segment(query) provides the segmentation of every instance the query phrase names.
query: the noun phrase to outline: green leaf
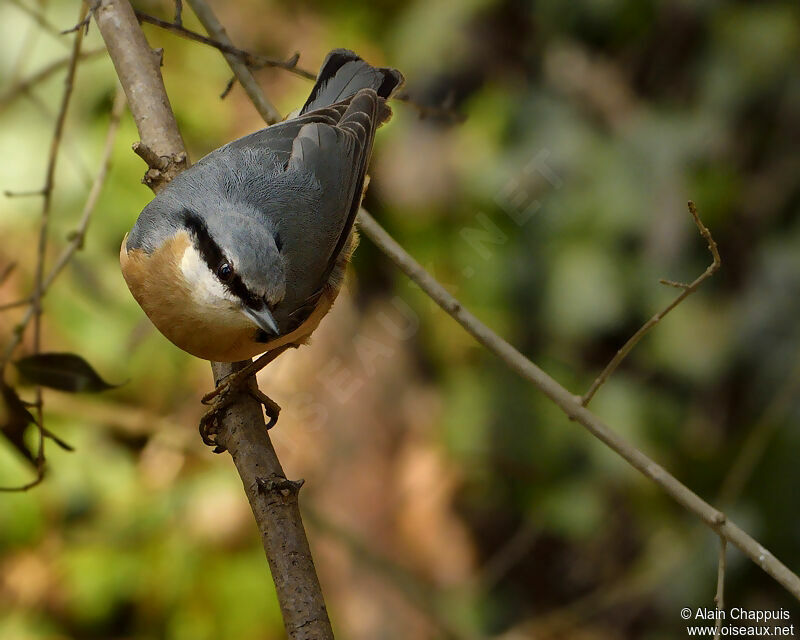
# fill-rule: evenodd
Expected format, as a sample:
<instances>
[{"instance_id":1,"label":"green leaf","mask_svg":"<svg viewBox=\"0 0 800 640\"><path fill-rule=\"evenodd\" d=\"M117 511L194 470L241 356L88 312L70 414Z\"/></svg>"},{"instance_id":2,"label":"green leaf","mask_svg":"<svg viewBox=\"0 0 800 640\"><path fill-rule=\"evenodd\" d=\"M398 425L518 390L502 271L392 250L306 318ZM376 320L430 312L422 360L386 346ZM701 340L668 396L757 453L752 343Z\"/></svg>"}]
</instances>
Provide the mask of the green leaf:
<instances>
[{"instance_id":1,"label":"green leaf","mask_svg":"<svg viewBox=\"0 0 800 640\"><path fill-rule=\"evenodd\" d=\"M67 392L100 392L120 386L110 384L103 380L83 358L75 354L67 353L44 353L23 358L15 363L22 377L28 382Z\"/></svg>"}]
</instances>

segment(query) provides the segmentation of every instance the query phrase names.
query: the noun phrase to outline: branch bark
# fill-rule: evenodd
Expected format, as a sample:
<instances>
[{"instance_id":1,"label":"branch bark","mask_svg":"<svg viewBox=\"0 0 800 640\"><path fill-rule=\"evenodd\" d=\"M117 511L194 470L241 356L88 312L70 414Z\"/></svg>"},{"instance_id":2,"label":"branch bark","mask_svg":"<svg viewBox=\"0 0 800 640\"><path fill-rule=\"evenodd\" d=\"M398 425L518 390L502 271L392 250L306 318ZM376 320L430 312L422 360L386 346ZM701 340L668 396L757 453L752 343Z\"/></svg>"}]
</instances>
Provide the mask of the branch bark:
<instances>
[{"instance_id":1,"label":"branch bark","mask_svg":"<svg viewBox=\"0 0 800 640\"><path fill-rule=\"evenodd\" d=\"M229 452L241 478L257 524L272 574L288 637L294 640L332 640L333 635L298 506L299 483L287 480L266 431L261 405L244 391L239 393L223 417L218 440ZM125 91L142 143L162 161L157 168L150 167L146 181L156 193L189 164L186 151L174 117L159 69L159 59L149 47L128 0L102 0L95 10L95 19ZM211 363L215 382L246 365L249 361L234 364Z\"/></svg>"}]
</instances>

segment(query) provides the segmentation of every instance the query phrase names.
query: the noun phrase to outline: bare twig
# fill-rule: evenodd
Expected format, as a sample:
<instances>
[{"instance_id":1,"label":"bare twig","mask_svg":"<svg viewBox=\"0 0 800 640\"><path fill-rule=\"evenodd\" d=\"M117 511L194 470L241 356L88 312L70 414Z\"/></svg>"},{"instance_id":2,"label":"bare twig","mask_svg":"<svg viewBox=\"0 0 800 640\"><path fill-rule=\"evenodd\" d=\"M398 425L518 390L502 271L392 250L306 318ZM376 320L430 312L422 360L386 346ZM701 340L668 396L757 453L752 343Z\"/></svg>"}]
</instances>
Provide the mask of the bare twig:
<instances>
[{"instance_id":1,"label":"bare twig","mask_svg":"<svg viewBox=\"0 0 800 640\"><path fill-rule=\"evenodd\" d=\"M182 4L182 0L175 0L175 10L173 22L176 26L182 26L182 11L183 7Z\"/></svg>"},{"instance_id":2,"label":"bare twig","mask_svg":"<svg viewBox=\"0 0 800 640\"><path fill-rule=\"evenodd\" d=\"M83 37L83 33L78 31L75 36L60 106L51 145L44 187L40 232L37 253L37 262L34 280L34 289L31 302L31 308L33 312L33 354L39 353L41 346L41 323L44 268L46 256L55 171L68 108L73 89L73 83L76 71ZM44 479L45 449L45 433L43 411L43 399L41 386L36 385L35 402L38 431L38 443L36 459L37 475L35 479L19 489L26 490L39 484ZM80 9L81 19L87 14L87 5L82 3ZM21 339L22 332L18 331L16 335ZM7 362L3 361L3 367Z\"/></svg>"},{"instance_id":3,"label":"bare twig","mask_svg":"<svg viewBox=\"0 0 800 640\"><path fill-rule=\"evenodd\" d=\"M484 636L477 636L467 630L457 617L453 616L449 601L440 597L433 585L418 578L407 570L371 548L368 543L317 510L306 506L303 510L304 516L311 527L345 548L356 561L371 570L374 574L382 577L386 583L427 619L440 635L448 640L482 640Z\"/></svg>"},{"instance_id":4,"label":"bare twig","mask_svg":"<svg viewBox=\"0 0 800 640\"><path fill-rule=\"evenodd\" d=\"M4 190L3 193L5 197L12 198L21 198L30 197L41 196L45 195L45 191L42 187L38 189L21 191Z\"/></svg>"},{"instance_id":5,"label":"bare twig","mask_svg":"<svg viewBox=\"0 0 800 640\"><path fill-rule=\"evenodd\" d=\"M126 104L125 95L122 89L118 86L114 99L100 167L89 193L76 229L70 235L70 241L59 257L49 273L43 284L43 290L47 290L52 284L77 251L82 249L89 224L103 188L111 163L111 158L122 114Z\"/></svg>"},{"instance_id":6,"label":"bare twig","mask_svg":"<svg viewBox=\"0 0 800 640\"><path fill-rule=\"evenodd\" d=\"M84 35L88 35L89 29L89 25L91 21L91 15L86 15L84 18L73 26L60 32L61 35L66 35L77 31L83 29Z\"/></svg>"},{"instance_id":7,"label":"bare twig","mask_svg":"<svg viewBox=\"0 0 800 640\"><path fill-rule=\"evenodd\" d=\"M20 46L15 53L13 62L9 66L6 75L8 82L15 85L24 71L25 67L30 61L32 57L32 53L36 50L37 43L42 35L42 31L38 24L33 23L28 25Z\"/></svg>"},{"instance_id":8,"label":"bare twig","mask_svg":"<svg viewBox=\"0 0 800 640\"><path fill-rule=\"evenodd\" d=\"M726 569L726 555L727 541L725 537L720 536L720 545L718 561L718 569L716 593L714 599L715 608L717 613L716 620L714 640L719 640L720 636L723 612L724 610L724 585Z\"/></svg>"},{"instance_id":9,"label":"bare twig","mask_svg":"<svg viewBox=\"0 0 800 640\"><path fill-rule=\"evenodd\" d=\"M41 82L43 82L68 65L71 57L67 56L48 65L27 78L15 82L2 93L0 93L0 114L15 100L19 97L26 94L37 85ZM95 57L99 54L104 53L106 49L93 49L93 50L80 53L80 60L84 60Z\"/></svg>"},{"instance_id":10,"label":"bare twig","mask_svg":"<svg viewBox=\"0 0 800 640\"><path fill-rule=\"evenodd\" d=\"M581 404L581 398L571 393L513 347L482 323L415 261L365 210L361 209L358 220L361 231L373 241L409 277L479 342L496 355L510 368L529 381L555 403L571 419L581 424L592 434L656 484L677 502L697 516L719 535L731 542L800 601L800 578L748 534L728 519L724 514L702 499L642 452L617 434Z\"/></svg>"},{"instance_id":11,"label":"bare twig","mask_svg":"<svg viewBox=\"0 0 800 640\"><path fill-rule=\"evenodd\" d=\"M249 70L267 67L280 68L307 79L316 80L316 74L297 65L299 57L297 53L286 61L250 52L233 46L213 12L203 0L190 0L190 4L211 37L207 37L187 29L181 25L165 21L137 10L136 15L139 20L172 32L180 36L215 48L222 52L235 74L235 78L240 82L256 108L269 125L281 120L281 116L261 92L253 89L257 85ZM394 95L393 99L406 103L417 111L421 118L436 117L455 123L463 122L466 117L450 107L447 100L441 105L425 105L412 100L406 91ZM231 90L234 81L230 81L220 96L224 98ZM246 73L237 72L233 64L239 64Z\"/></svg>"},{"instance_id":12,"label":"bare twig","mask_svg":"<svg viewBox=\"0 0 800 640\"><path fill-rule=\"evenodd\" d=\"M332 639L333 635L298 507L297 483L288 482L266 431L261 405L244 389L224 414L217 442L229 451L240 475L262 538L288 635L293 640ZM160 71L128 0L104 0L94 14L97 24L127 95L142 142L159 156L174 157L185 156L185 149L170 108ZM247 366L246 362L232 364L212 363L212 369L217 383L234 371ZM166 181L151 185L154 190L162 188ZM188 160L174 168L176 173L183 169Z\"/></svg>"},{"instance_id":13,"label":"bare twig","mask_svg":"<svg viewBox=\"0 0 800 640\"><path fill-rule=\"evenodd\" d=\"M60 107L56 121L54 134L52 139L43 192L42 219L39 238L37 267L34 280L35 284L32 303L35 309L34 320L34 352L38 352L40 345L40 336L41 298L43 290L44 265L47 247L51 207L56 165L68 108L74 85L74 78L76 73L83 33L77 31L75 37ZM86 16L88 8L83 2L80 10L81 20Z\"/></svg>"},{"instance_id":14,"label":"bare twig","mask_svg":"<svg viewBox=\"0 0 800 640\"><path fill-rule=\"evenodd\" d=\"M0 273L0 284L4 283L14 270L18 264L15 262L11 262L5 266Z\"/></svg>"},{"instance_id":15,"label":"bare twig","mask_svg":"<svg viewBox=\"0 0 800 640\"><path fill-rule=\"evenodd\" d=\"M757 467L777 429L785 422L787 415L795 405L800 391L800 352L794 358L795 364L759 417L755 421L739 447L739 451L722 483L718 499L719 503L726 506L734 503Z\"/></svg>"},{"instance_id":16,"label":"bare twig","mask_svg":"<svg viewBox=\"0 0 800 640\"><path fill-rule=\"evenodd\" d=\"M61 37L62 34L60 29L51 23L41 12L36 10L19 0L9 0L10 4L11 4L28 15L32 19L46 32L53 36L64 46L68 46Z\"/></svg>"},{"instance_id":17,"label":"bare twig","mask_svg":"<svg viewBox=\"0 0 800 640\"><path fill-rule=\"evenodd\" d=\"M245 63L236 55L223 51L223 55L251 101L267 124L274 124L283 118L274 105L268 100L256 81L252 73ZM208 34L218 42L228 46L233 46L223 27L219 22L210 6L203 0L187 0Z\"/></svg>"},{"instance_id":18,"label":"bare twig","mask_svg":"<svg viewBox=\"0 0 800 640\"><path fill-rule=\"evenodd\" d=\"M226 84L223 90L219 96L221 100L225 99L229 94L233 88L237 80L236 75L233 75ZM262 118L264 117L262 113Z\"/></svg>"},{"instance_id":19,"label":"bare twig","mask_svg":"<svg viewBox=\"0 0 800 640\"><path fill-rule=\"evenodd\" d=\"M4 311L23 306L31 303L31 298L27 297L22 299L6 303L0 305L0 311Z\"/></svg>"},{"instance_id":20,"label":"bare twig","mask_svg":"<svg viewBox=\"0 0 800 640\"><path fill-rule=\"evenodd\" d=\"M240 60L248 67L257 69L267 67L281 68L294 74L309 79L315 79L317 75L296 66L300 54L296 54L287 60L283 60L249 52L192 31L180 25L168 22L136 10L135 15L139 21L148 23L176 34L182 37L199 42L217 49L226 54L234 56Z\"/></svg>"},{"instance_id":21,"label":"bare twig","mask_svg":"<svg viewBox=\"0 0 800 640\"><path fill-rule=\"evenodd\" d=\"M665 308L654 315L622 346L604 369L597 377L581 399L581 404L586 407L597 391L613 373L624 359L647 333L654 327L673 309L696 290L705 280L709 278L719 269L721 262L716 243L707 227L703 224L697 212L694 202L688 201L688 208L701 235L707 242L709 250L712 256L712 262L701 275L689 284L660 279L662 284L682 289L681 293Z\"/></svg>"},{"instance_id":22,"label":"bare twig","mask_svg":"<svg viewBox=\"0 0 800 640\"><path fill-rule=\"evenodd\" d=\"M55 172L68 109L73 89L73 83L80 55L83 34L79 30L74 39L59 110L56 121L50 147L44 185L41 193L43 199L33 294L29 301L30 306L22 321L15 329L0 362L0 374L1 376L14 350L21 340L28 323L33 319L33 352L38 354L41 344L41 300L44 293L43 283L53 189L55 182ZM36 422L38 431L37 453L35 458L36 476L32 481L18 487L3 488L4 491L26 491L40 484L44 478L45 464L45 437L46 431L44 427L42 393L41 387L37 385L35 393ZM87 12L86 4L82 3L80 9L81 20Z\"/></svg>"},{"instance_id":23,"label":"bare twig","mask_svg":"<svg viewBox=\"0 0 800 640\"><path fill-rule=\"evenodd\" d=\"M165 156L159 156L149 147L140 141L137 141L132 144L132 150L145 161L149 168L159 171L162 171L166 169L169 163L169 157Z\"/></svg>"}]
</instances>

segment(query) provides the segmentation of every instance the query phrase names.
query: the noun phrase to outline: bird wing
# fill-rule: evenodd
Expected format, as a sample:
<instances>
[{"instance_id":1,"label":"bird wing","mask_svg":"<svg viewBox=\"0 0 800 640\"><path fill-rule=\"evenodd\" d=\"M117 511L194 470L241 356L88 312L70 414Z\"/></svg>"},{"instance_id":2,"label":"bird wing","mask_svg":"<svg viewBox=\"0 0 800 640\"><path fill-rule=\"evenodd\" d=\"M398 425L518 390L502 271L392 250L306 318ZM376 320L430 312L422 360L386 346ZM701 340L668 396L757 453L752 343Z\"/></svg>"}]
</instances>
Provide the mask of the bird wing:
<instances>
[{"instance_id":1,"label":"bird wing","mask_svg":"<svg viewBox=\"0 0 800 640\"><path fill-rule=\"evenodd\" d=\"M253 177L244 185L236 185L231 191L246 199L247 203L263 215L265 223L278 233L286 266L286 295L274 312L282 333L298 321L295 311L308 306L308 301L319 294L326 283L349 236L359 207L375 129L391 113L373 89L363 89L346 101L307 113L297 118L267 128L232 142L216 151L200 162L222 162L238 164L245 158L251 169L237 173Z\"/></svg>"}]
</instances>

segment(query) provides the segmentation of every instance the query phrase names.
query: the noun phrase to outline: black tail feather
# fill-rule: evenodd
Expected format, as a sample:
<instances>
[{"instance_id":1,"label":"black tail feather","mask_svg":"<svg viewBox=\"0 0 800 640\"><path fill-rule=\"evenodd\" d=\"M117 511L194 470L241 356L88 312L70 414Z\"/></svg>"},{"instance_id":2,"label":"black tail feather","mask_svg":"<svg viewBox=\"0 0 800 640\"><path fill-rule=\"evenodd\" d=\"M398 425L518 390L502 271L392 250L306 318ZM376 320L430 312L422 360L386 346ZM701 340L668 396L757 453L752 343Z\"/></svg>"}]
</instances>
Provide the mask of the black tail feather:
<instances>
[{"instance_id":1,"label":"black tail feather","mask_svg":"<svg viewBox=\"0 0 800 640\"><path fill-rule=\"evenodd\" d=\"M372 88L382 99L387 99L403 82L403 76L399 71L389 68L377 68L370 65L353 52L345 49L337 49L330 52L323 63L315 85L307 101L299 113L302 114L346 100L365 88Z\"/></svg>"}]
</instances>

